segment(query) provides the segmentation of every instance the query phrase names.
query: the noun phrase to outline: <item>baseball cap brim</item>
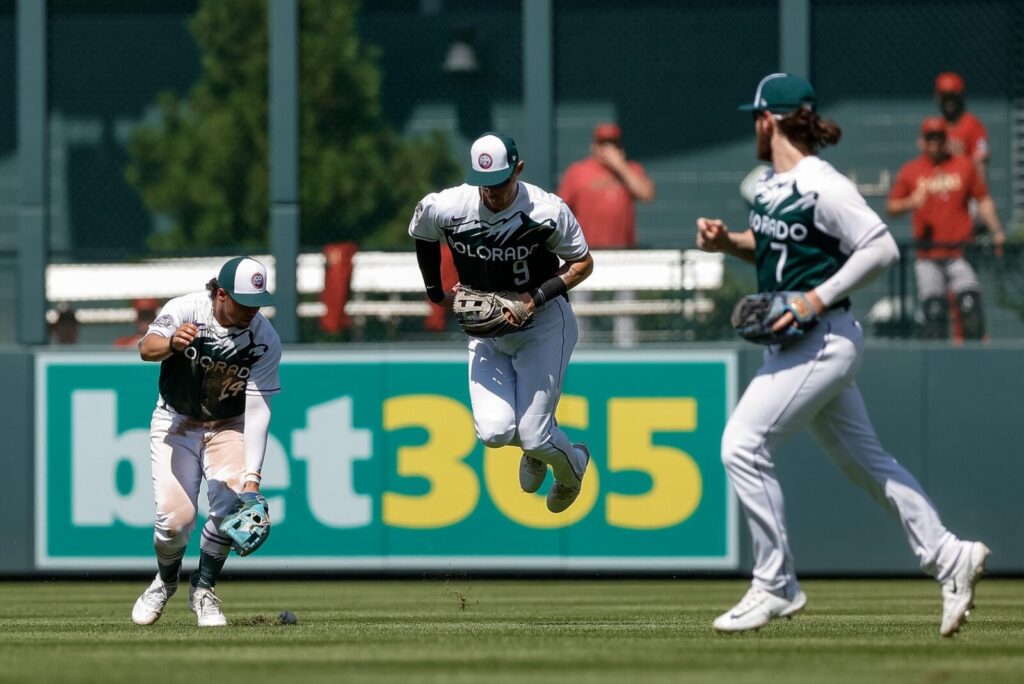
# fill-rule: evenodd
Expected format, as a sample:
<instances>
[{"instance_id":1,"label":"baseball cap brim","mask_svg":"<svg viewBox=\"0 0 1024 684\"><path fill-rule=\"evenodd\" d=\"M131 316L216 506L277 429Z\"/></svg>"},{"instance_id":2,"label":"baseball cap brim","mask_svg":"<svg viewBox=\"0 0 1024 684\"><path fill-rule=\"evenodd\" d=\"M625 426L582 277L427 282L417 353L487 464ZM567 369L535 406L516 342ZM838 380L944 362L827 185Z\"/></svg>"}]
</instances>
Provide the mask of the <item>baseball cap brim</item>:
<instances>
[{"instance_id":1,"label":"baseball cap brim","mask_svg":"<svg viewBox=\"0 0 1024 684\"><path fill-rule=\"evenodd\" d=\"M471 169L468 173L466 182L470 185L477 186L493 186L502 184L512 175L515 169L513 165L508 168L489 172L484 172Z\"/></svg>"},{"instance_id":2,"label":"baseball cap brim","mask_svg":"<svg viewBox=\"0 0 1024 684\"><path fill-rule=\"evenodd\" d=\"M229 293L230 298L243 306L252 307L258 307L269 306L273 304L273 298L272 294L268 292L252 293L243 294L241 293Z\"/></svg>"},{"instance_id":3,"label":"baseball cap brim","mask_svg":"<svg viewBox=\"0 0 1024 684\"><path fill-rule=\"evenodd\" d=\"M782 114L798 109L804 106L812 105L814 104L809 102L783 103L774 103L770 106L760 106L749 103L738 106L738 111L749 112L756 112L770 111Z\"/></svg>"}]
</instances>

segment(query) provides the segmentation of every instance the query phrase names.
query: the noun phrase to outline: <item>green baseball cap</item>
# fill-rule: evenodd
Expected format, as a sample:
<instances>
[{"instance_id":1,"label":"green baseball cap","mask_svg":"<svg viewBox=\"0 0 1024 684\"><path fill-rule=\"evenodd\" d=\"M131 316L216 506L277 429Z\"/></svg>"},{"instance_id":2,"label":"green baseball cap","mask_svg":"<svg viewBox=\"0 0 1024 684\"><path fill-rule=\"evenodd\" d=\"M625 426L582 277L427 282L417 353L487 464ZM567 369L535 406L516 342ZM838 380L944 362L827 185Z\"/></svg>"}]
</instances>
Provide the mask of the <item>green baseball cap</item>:
<instances>
[{"instance_id":1,"label":"green baseball cap","mask_svg":"<svg viewBox=\"0 0 1024 684\"><path fill-rule=\"evenodd\" d=\"M814 109L816 104L816 94L810 83L801 77L785 73L773 73L763 78L759 83L752 103L741 105L738 110L745 111L771 111L777 113L785 113L804 106Z\"/></svg>"},{"instance_id":2,"label":"green baseball cap","mask_svg":"<svg viewBox=\"0 0 1024 684\"><path fill-rule=\"evenodd\" d=\"M226 291L231 298L243 306L258 307L267 306L273 303L272 295L266 290L268 281L266 268L262 263L248 256L240 256L230 260L223 265L217 277L218 286Z\"/></svg>"},{"instance_id":3,"label":"green baseball cap","mask_svg":"<svg viewBox=\"0 0 1024 684\"><path fill-rule=\"evenodd\" d=\"M476 139L470 149L470 167L467 177L467 184L475 186L490 186L499 185L507 180L513 174L516 165L520 158L515 142L512 138L500 133L489 132Z\"/></svg>"}]
</instances>

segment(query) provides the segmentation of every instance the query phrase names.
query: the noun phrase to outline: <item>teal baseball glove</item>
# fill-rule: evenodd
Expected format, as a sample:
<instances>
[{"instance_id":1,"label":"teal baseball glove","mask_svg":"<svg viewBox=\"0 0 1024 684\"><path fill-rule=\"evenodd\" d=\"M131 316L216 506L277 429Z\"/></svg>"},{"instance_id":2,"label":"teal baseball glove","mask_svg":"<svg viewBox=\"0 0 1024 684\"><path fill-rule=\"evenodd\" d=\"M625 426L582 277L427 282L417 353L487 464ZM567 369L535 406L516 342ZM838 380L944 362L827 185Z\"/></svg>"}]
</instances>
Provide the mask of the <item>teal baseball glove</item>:
<instances>
[{"instance_id":1,"label":"teal baseball glove","mask_svg":"<svg viewBox=\"0 0 1024 684\"><path fill-rule=\"evenodd\" d=\"M262 494L254 492L242 492L239 496L239 503L234 512L223 520L219 529L232 540L232 547L239 556L246 556L258 550L269 536L271 525L269 515L269 507L265 498Z\"/></svg>"}]
</instances>

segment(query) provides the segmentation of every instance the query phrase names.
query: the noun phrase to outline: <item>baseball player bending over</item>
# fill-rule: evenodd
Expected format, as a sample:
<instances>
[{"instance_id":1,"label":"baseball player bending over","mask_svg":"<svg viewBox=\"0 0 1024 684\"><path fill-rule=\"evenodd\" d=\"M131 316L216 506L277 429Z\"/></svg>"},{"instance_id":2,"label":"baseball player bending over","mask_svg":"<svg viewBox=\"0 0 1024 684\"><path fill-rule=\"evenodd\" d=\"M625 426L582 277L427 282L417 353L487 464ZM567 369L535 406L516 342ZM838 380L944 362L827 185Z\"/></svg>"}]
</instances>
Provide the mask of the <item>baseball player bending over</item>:
<instances>
[{"instance_id":1,"label":"baseball player bending over","mask_svg":"<svg viewBox=\"0 0 1024 684\"><path fill-rule=\"evenodd\" d=\"M576 319L565 294L591 274L594 264L578 221L560 197L518 179L524 168L513 139L498 133L487 133L472 143L467 183L427 195L417 206L409 227L429 300L452 307L468 335L470 395L477 435L489 447L513 444L523 449L519 473L522 490L532 493L540 489L550 464L555 480L547 495L548 510L562 512L575 501L591 457L585 444L573 444L554 420L566 368L579 334ZM441 287L440 243L443 239L449 245L460 281L454 294Z\"/></svg>"},{"instance_id":2,"label":"baseball player bending over","mask_svg":"<svg viewBox=\"0 0 1024 684\"><path fill-rule=\"evenodd\" d=\"M731 415L722 438L722 460L748 521L753 541L754 568L752 586L737 605L714 620L714 629L727 632L757 629L775 617L789 617L802 609L808 600L797 579L784 521L783 498L772 460L781 445L794 433L806 427L843 473L899 518L921 567L940 582L943 607L940 634L952 636L966 619L989 550L982 542L962 541L944 527L938 513L914 477L881 447L855 381L863 345L862 329L850 313L848 294L894 263L900 256L886 225L861 197L854 184L814 154L821 147L839 142L841 129L815 112L815 92L807 80L788 74L769 74L758 84L753 103L740 108L753 113L758 158L773 165L758 180L748 230L732 234L720 219L697 219L697 244L704 251L723 251L755 264L760 292L788 291L789 309L771 325L780 336L765 351L764 362Z\"/></svg>"},{"instance_id":3,"label":"baseball player bending over","mask_svg":"<svg viewBox=\"0 0 1024 684\"><path fill-rule=\"evenodd\" d=\"M209 517L202 530L198 570L191 575L188 600L200 627L228 624L213 589L232 545L242 556L259 547L269 530L266 502L259 489L270 419L270 396L280 391L278 376L281 348L279 336L259 308L271 303L265 266L252 258L236 257L227 262L205 290L169 300L138 344L143 361L160 361L159 395L151 426L151 462L156 508L154 539L159 574L133 605L132 618L137 625L155 624L177 587L184 552L195 523L201 479L208 481ZM255 533L240 546L230 525L220 528L225 518L237 519L239 511L255 514Z\"/></svg>"}]
</instances>

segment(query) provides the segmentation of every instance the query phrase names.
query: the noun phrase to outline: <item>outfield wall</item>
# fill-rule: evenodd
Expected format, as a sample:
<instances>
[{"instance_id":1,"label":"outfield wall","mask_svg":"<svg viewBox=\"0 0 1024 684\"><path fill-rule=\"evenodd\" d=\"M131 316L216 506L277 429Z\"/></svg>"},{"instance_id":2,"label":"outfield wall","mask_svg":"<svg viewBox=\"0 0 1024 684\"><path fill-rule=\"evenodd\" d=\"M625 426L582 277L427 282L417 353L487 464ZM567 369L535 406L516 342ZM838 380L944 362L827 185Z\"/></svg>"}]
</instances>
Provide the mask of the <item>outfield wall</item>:
<instances>
[{"instance_id":1,"label":"outfield wall","mask_svg":"<svg viewBox=\"0 0 1024 684\"><path fill-rule=\"evenodd\" d=\"M258 556L232 563L232 569L410 572L493 571L579 571L744 572L749 566L748 539L718 462L718 440L729 410L758 364L758 349L727 346L635 352L578 351L568 373L559 419L572 437L592 445L597 466L577 504L564 517L547 514L542 498L517 491L518 451L484 449L472 436L464 353L451 350L287 351L282 368L283 393L276 400L264 485L275 519L274 535ZM0 371L6 382L0 422L7 444L0 457L6 482L0 538L0 574L150 570L152 501L148 470L148 417L155 399L156 367L126 352L46 352L0 352ZM1024 383L1019 350L907 346L869 348L859 381L884 444L922 480L953 532L985 540L993 549L993 570L1024 573L1024 548L1015 493L1024 471L1017 453L1017 391ZM777 459L799 570L818 573L912 573L915 566L897 522L843 478L808 439L800 436Z\"/></svg>"}]
</instances>

